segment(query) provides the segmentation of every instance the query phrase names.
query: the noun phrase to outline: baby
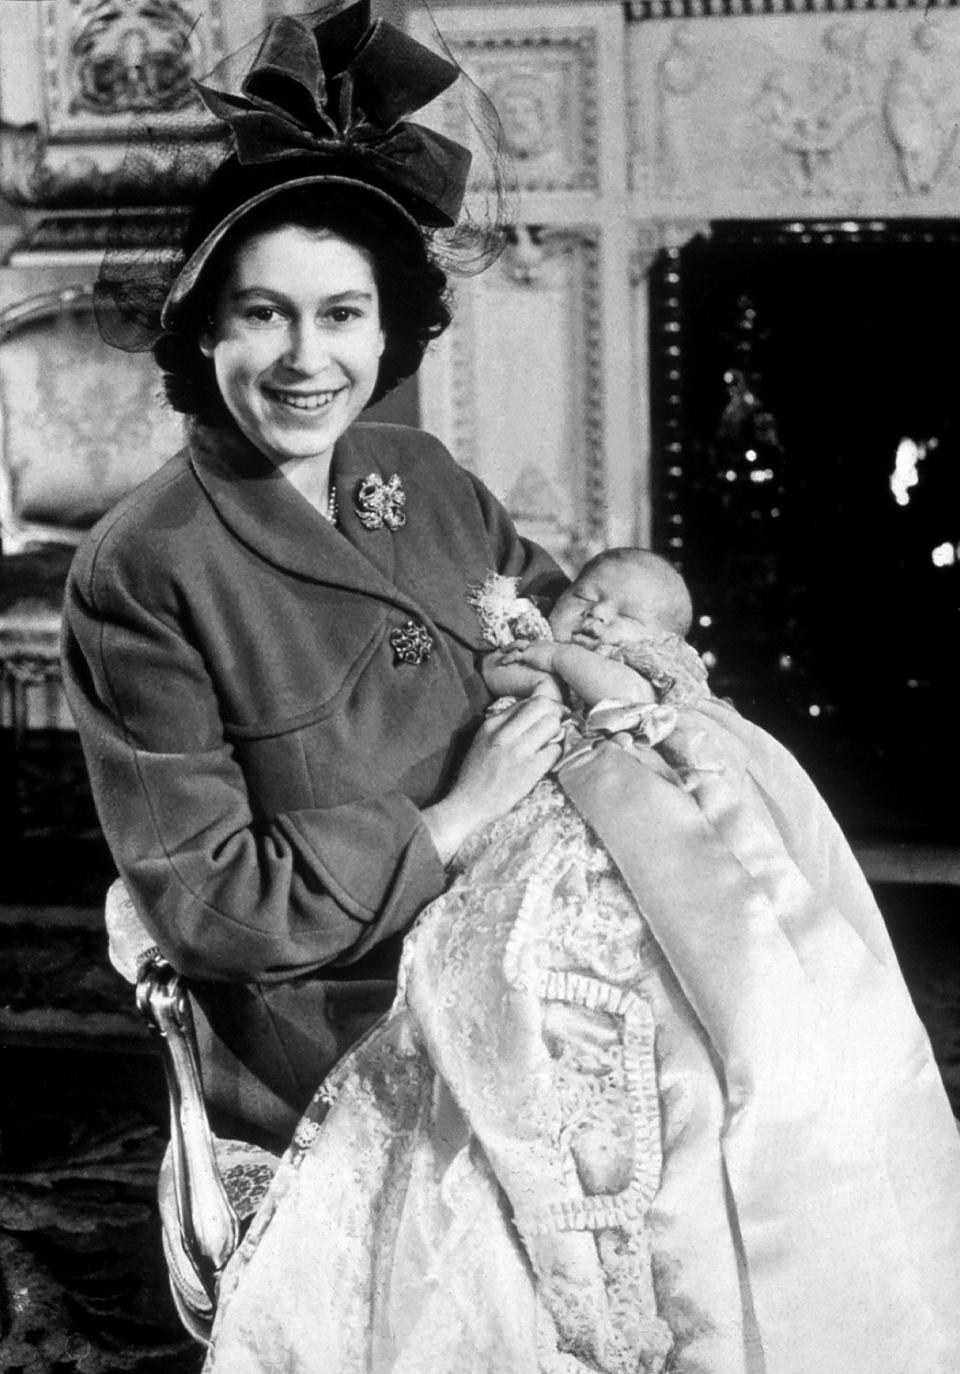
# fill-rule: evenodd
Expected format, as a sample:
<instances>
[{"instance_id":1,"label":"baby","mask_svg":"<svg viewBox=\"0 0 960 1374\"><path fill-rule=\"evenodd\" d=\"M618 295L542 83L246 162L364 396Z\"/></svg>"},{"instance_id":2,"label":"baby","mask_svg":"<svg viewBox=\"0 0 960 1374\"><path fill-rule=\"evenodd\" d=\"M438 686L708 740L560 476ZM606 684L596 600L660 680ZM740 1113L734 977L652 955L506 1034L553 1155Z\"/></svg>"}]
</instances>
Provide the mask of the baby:
<instances>
[{"instance_id":1,"label":"baby","mask_svg":"<svg viewBox=\"0 0 960 1374\"><path fill-rule=\"evenodd\" d=\"M611 700L620 703L689 702L709 694L703 662L685 639L692 622L692 600L682 577L666 560L649 550L619 546L592 557L554 606L547 622L522 613L503 617L492 635L502 643L485 658L482 671L489 689L498 697L548 694L590 708Z\"/></svg>"}]
</instances>

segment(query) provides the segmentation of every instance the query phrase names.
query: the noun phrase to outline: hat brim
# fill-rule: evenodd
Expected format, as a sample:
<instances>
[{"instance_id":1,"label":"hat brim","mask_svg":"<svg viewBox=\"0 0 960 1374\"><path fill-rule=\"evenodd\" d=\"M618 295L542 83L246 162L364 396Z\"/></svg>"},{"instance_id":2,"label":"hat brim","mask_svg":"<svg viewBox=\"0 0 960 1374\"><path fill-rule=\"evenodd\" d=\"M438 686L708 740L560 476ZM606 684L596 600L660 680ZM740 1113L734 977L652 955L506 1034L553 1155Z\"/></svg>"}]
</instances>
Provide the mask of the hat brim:
<instances>
[{"instance_id":1,"label":"hat brim","mask_svg":"<svg viewBox=\"0 0 960 1374\"><path fill-rule=\"evenodd\" d=\"M160 321L163 330L176 330L176 316L196 286L213 253L233 227L258 206L281 194L312 186L329 185L346 186L358 189L389 207L422 239L422 229L410 213L390 195L367 182L344 176L316 174L281 182L254 195L228 213L206 237L184 264L171 285L162 309Z\"/></svg>"}]
</instances>

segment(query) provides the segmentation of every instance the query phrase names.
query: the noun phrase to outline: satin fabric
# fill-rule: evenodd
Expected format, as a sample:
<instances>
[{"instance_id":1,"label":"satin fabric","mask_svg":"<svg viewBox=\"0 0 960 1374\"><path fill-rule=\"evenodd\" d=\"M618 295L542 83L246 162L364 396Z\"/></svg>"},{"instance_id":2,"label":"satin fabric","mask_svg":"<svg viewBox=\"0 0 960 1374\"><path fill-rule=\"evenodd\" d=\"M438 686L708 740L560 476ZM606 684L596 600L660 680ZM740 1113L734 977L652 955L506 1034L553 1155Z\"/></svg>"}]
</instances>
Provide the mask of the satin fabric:
<instances>
[{"instance_id":1,"label":"satin fabric","mask_svg":"<svg viewBox=\"0 0 960 1374\"><path fill-rule=\"evenodd\" d=\"M755 1367L776 1374L949 1371L960 1369L960 1146L928 1040L903 982L881 915L845 840L815 788L787 751L721 703L707 702L685 713L657 753L671 771L632 763L625 750L608 741L560 771L564 788L612 853L717 1056L725 1105L720 1145L731 1216L743 1253L745 1295L763 1345Z\"/></svg>"},{"instance_id":2,"label":"satin fabric","mask_svg":"<svg viewBox=\"0 0 960 1374\"><path fill-rule=\"evenodd\" d=\"M208 1373L273 1369L384 1374L514 1374L628 1374L948 1374L959 1366L960 1150L946 1097L869 890L823 802L789 754L720 703L678 710L675 727L652 747L640 731L575 740L558 774L470 847L460 876L409 935L395 1009L325 1084L224 1282Z\"/></svg>"}]
</instances>

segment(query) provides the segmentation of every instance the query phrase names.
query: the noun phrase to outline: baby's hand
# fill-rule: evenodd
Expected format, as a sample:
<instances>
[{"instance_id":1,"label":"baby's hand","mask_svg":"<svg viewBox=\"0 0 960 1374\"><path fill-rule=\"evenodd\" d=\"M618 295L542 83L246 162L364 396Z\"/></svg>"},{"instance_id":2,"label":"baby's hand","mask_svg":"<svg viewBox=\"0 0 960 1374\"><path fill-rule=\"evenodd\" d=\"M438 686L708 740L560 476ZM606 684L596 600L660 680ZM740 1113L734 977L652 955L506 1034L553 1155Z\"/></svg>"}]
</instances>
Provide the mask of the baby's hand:
<instances>
[{"instance_id":1,"label":"baby's hand","mask_svg":"<svg viewBox=\"0 0 960 1374\"><path fill-rule=\"evenodd\" d=\"M544 673L549 673L553 671L558 644L551 640L539 639L527 642L517 640L503 651L503 663L508 664L520 664Z\"/></svg>"},{"instance_id":2,"label":"baby's hand","mask_svg":"<svg viewBox=\"0 0 960 1374\"><path fill-rule=\"evenodd\" d=\"M515 651L515 645L508 648L494 650L483 656L482 669L485 682L494 696L507 696L528 697L532 695L549 696L559 700L561 695L559 687L548 673L537 669L522 659Z\"/></svg>"}]
</instances>

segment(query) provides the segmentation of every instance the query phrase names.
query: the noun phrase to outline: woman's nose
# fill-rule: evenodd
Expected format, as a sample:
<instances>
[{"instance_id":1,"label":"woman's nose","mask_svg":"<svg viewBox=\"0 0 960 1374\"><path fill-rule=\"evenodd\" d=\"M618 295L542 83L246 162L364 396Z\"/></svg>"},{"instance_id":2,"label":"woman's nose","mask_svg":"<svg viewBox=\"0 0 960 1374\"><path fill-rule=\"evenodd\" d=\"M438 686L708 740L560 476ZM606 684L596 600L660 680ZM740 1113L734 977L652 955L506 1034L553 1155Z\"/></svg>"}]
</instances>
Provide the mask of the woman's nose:
<instances>
[{"instance_id":1,"label":"woman's nose","mask_svg":"<svg viewBox=\"0 0 960 1374\"><path fill-rule=\"evenodd\" d=\"M313 373L319 370L328 359L328 347L322 330L310 323L292 325L283 361L290 367L304 373Z\"/></svg>"}]
</instances>

